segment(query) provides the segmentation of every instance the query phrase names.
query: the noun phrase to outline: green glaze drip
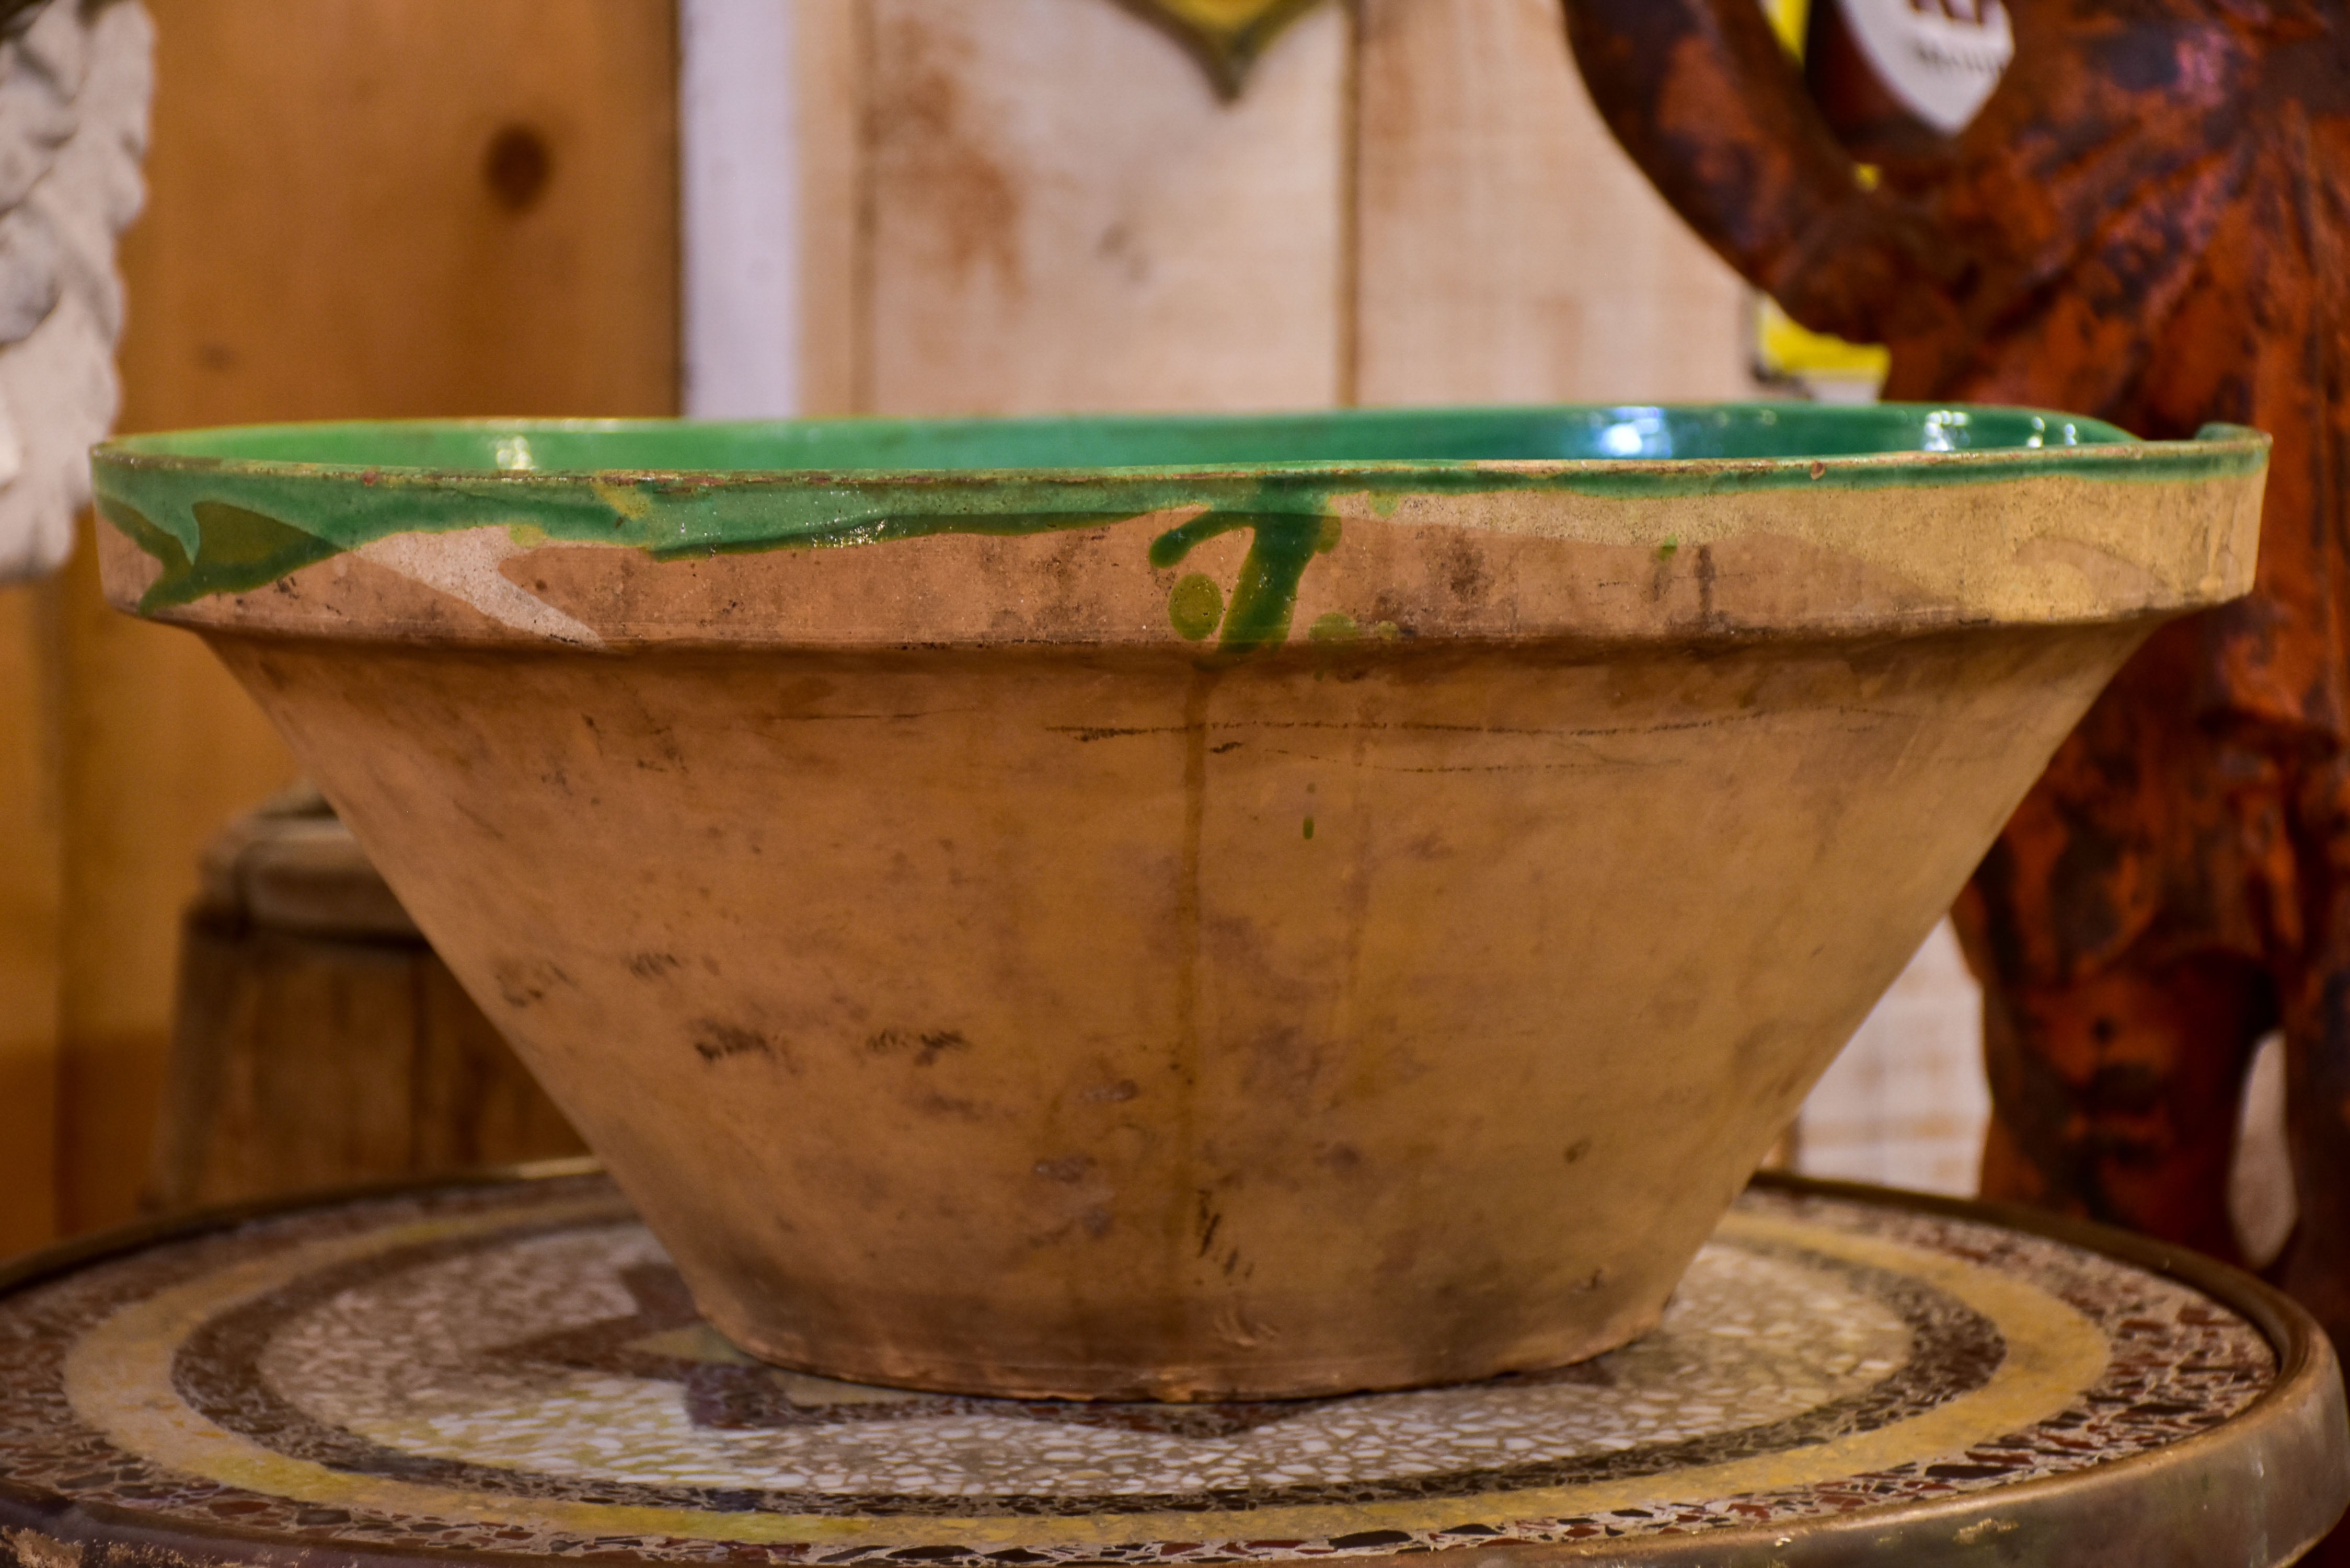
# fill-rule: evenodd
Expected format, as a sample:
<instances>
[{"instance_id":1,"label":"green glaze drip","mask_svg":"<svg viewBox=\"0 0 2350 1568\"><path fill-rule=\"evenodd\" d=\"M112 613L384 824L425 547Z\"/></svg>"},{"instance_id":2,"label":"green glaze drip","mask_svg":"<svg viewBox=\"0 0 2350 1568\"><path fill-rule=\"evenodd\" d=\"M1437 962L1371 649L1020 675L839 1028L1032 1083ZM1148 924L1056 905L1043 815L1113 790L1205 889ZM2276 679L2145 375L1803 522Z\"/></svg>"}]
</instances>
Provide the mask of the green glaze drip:
<instances>
[{"instance_id":1,"label":"green glaze drip","mask_svg":"<svg viewBox=\"0 0 2350 1568\"><path fill-rule=\"evenodd\" d=\"M100 513L161 564L163 569L140 599L141 611L191 602L214 593L251 591L339 552L334 544L259 513L222 502L196 501L191 509L198 532L198 545L192 559L177 537L157 527L134 508L117 499L100 498Z\"/></svg>"},{"instance_id":2,"label":"green glaze drip","mask_svg":"<svg viewBox=\"0 0 2350 1568\"><path fill-rule=\"evenodd\" d=\"M1319 643L1354 641L1361 636L1361 628L1354 618L1343 612L1332 611L1318 617L1308 628L1309 640Z\"/></svg>"},{"instance_id":3,"label":"green glaze drip","mask_svg":"<svg viewBox=\"0 0 2350 1568\"><path fill-rule=\"evenodd\" d=\"M1224 614L1223 594L1218 583L1203 573L1191 573L1180 579L1170 595L1170 620L1180 635L1191 641L1201 641L1215 631Z\"/></svg>"},{"instance_id":4,"label":"green glaze drip","mask_svg":"<svg viewBox=\"0 0 2350 1568\"><path fill-rule=\"evenodd\" d=\"M1315 836L1315 819L1309 815L1304 818L1303 830L1303 838L1309 841Z\"/></svg>"},{"instance_id":5,"label":"green glaze drip","mask_svg":"<svg viewBox=\"0 0 2350 1568\"><path fill-rule=\"evenodd\" d=\"M1315 514L1208 511L1160 535L1149 546L1149 564L1163 569L1178 565L1198 544L1242 527L1252 530L1252 545L1243 562L1223 619L1219 652L1237 656L1286 641L1304 571L1314 556L1335 548L1340 535L1338 519Z\"/></svg>"}]
</instances>

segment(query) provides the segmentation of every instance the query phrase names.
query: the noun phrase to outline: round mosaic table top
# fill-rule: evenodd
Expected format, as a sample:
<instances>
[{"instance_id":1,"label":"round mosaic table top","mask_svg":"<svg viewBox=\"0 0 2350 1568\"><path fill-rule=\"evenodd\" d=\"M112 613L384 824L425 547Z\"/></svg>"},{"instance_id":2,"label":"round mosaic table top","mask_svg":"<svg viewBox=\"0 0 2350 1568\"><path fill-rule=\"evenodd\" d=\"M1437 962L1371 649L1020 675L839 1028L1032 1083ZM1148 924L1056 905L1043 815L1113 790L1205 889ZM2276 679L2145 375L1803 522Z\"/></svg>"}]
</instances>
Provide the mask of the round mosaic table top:
<instances>
[{"instance_id":1,"label":"round mosaic table top","mask_svg":"<svg viewBox=\"0 0 2350 1568\"><path fill-rule=\"evenodd\" d=\"M328 1202L113 1241L31 1261L0 1282L0 1556L31 1568L577 1557L656 1563L1196 1563L1434 1553L1482 1568L1496 1557L1682 1563L2289 1563L2350 1499L2350 1433L2333 1355L2295 1307L2245 1276L2122 1238L1864 1189L1758 1184L1722 1222L1652 1334L1587 1364L1463 1386L1310 1400L1192 1406L988 1400L856 1386L758 1364L704 1325L663 1251L603 1177L579 1171Z\"/></svg>"}]
</instances>

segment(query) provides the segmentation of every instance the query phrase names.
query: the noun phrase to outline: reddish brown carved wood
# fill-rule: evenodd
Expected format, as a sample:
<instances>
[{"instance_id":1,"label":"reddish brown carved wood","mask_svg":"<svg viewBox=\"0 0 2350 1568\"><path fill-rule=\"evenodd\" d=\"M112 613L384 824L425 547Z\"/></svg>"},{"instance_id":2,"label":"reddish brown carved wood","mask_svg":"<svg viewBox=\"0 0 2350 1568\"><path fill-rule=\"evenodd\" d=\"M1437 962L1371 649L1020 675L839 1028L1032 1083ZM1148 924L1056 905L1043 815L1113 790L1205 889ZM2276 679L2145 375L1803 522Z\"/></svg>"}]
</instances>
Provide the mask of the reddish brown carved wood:
<instances>
[{"instance_id":1,"label":"reddish brown carved wood","mask_svg":"<svg viewBox=\"0 0 2350 1568\"><path fill-rule=\"evenodd\" d=\"M2280 1023L2288 1036L2291 1132L2303 1219L2280 1271L2286 1285L2350 1344L2350 637L2349 410L2344 384L2350 261L2350 7L2341 0L2012 0L2016 60L1978 119L1934 156L1901 158L1866 190L1751 0L1565 0L1570 32L1586 78L1615 132L1676 207L1720 253L1809 327L1891 346L1890 398L2030 403L2090 413L2152 437L2182 437L2211 419L2257 425L2275 437L2256 593L2158 634L2070 739L1977 874L1958 911L1972 963L1984 980L1996 1121L1985 1158L1986 1191L2092 1214L2230 1256L2222 1185L2245 1062L2257 1036Z\"/></svg>"}]
</instances>

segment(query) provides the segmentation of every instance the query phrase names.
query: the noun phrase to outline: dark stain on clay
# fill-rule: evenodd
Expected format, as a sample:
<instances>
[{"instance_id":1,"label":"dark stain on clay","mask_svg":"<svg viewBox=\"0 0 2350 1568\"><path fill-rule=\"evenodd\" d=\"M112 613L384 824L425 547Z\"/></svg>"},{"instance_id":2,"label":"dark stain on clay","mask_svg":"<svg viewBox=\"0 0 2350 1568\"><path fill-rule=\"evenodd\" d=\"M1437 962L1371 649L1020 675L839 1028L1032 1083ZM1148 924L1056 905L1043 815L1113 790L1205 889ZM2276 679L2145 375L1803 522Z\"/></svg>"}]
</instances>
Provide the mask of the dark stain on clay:
<instances>
[{"instance_id":1,"label":"dark stain on clay","mask_svg":"<svg viewBox=\"0 0 2350 1568\"><path fill-rule=\"evenodd\" d=\"M574 987L576 982L558 966L545 961L501 965L493 971L493 979L501 998L509 1007L521 1011L543 1000L554 986Z\"/></svg>"},{"instance_id":2,"label":"dark stain on clay","mask_svg":"<svg viewBox=\"0 0 2350 1568\"><path fill-rule=\"evenodd\" d=\"M693 1025L692 1049L706 1062L713 1064L735 1056L755 1054L773 1060L777 1054L774 1044L767 1036L756 1031L711 1019L702 1019Z\"/></svg>"},{"instance_id":3,"label":"dark stain on clay","mask_svg":"<svg viewBox=\"0 0 2350 1568\"><path fill-rule=\"evenodd\" d=\"M1673 579L1673 564L1679 547L1678 539L1669 538L1658 549L1647 587L1647 597L1651 604L1662 601Z\"/></svg>"},{"instance_id":4,"label":"dark stain on clay","mask_svg":"<svg viewBox=\"0 0 2350 1568\"><path fill-rule=\"evenodd\" d=\"M1035 1175L1052 1182L1073 1185L1083 1181L1094 1168L1094 1162L1088 1156L1073 1154L1054 1158L1037 1160L1033 1167Z\"/></svg>"},{"instance_id":5,"label":"dark stain on clay","mask_svg":"<svg viewBox=\"0 0 2350 1568\"><path fill-rule=\"evenodd\" d=\"M964 1121L976 1122L987 1119L987 1113L978 1102L965 1097L948 1096L927 1090L910 1096L908 1102L913 1109L923 1115L948 1117Z\"/></svg>"},{"instance_id":6,"label":"dark stain on clay","mask_svg":"<svg viewBox=\"0 0 2350 1568\"><path fill-rule=\"evenodd\" d=\"M972 1047L967 1038L956 1030L915 1031L885 1028L870 1035L864 1044L868 1053L878 1055L907 1054L916 1067L931 1067L943 1053L968 1051Z\"/></svg>"},{"instance_id":7,"label":"dark stain on clay","mask_svg":"<svg viewBox=\"0 0 2350 1568\"><path fill-rule=\"evenodd\" d=\"M681 968L681 961L671 952L639 952L630 959L628 967L631 973L642 980L652 981Z\"/></svg>"},{"instance_id":8,"label":"dark stain on clay","mask_svg":"<svg viewBox=\"0 0 2350 1568\"><path fill-rule=\"evenodd\" d=\"M1492 581L1476 540L1464 533L1447 540L1435 553L1434 565L1442 572L1447 587L1463 607L1482 604Z\"/></svg>"}]
</instances>

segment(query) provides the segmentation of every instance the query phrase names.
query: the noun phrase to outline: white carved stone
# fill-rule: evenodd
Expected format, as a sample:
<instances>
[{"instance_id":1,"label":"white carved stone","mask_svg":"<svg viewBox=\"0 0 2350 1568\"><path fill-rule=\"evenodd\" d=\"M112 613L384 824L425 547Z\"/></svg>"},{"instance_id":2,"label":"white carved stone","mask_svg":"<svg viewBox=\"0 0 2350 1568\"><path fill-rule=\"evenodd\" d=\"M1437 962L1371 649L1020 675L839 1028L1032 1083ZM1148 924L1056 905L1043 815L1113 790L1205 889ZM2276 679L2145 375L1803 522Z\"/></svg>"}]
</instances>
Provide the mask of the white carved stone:
<instances>
[{"instance_id":1,"label":"white carved stone","mask_svg":"<svg viewBox=\"0 0 2350 1568\"><path fill-rule=\"evenodd\" d=\"M152 73L152 26L137 0L47 0L16 13L0 30L0 583L54 569L70 550L75 515L88 500L88 448L109 430L120 400L112 354L123 322L122 287L114 268L114 240L136 214L144 197L139 165L146 145Z\"/></svg>"}]
</instances>

